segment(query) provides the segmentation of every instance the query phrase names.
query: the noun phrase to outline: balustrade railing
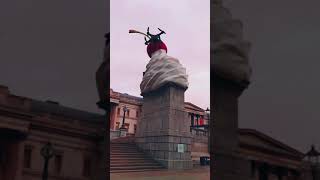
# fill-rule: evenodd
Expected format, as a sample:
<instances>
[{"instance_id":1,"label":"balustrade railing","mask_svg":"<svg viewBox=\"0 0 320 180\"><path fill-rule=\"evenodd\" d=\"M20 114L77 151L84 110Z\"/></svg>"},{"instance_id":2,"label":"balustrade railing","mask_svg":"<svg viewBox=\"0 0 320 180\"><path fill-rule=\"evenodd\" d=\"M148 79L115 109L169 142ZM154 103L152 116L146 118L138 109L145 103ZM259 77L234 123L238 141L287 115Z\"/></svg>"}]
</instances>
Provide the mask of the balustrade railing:
<instances>
[{"instance_id":1,"label":"balustrade railing","mask_svg":"<svg viewBox=\"0 0 320 180\"><path fill-rule=\"evenodd\" d=\"M198 126L190 126L190 131L192 135L203 136L207 136L209 135L208 126L209 125L200 125Z\"/></svg>"}]
</instances>

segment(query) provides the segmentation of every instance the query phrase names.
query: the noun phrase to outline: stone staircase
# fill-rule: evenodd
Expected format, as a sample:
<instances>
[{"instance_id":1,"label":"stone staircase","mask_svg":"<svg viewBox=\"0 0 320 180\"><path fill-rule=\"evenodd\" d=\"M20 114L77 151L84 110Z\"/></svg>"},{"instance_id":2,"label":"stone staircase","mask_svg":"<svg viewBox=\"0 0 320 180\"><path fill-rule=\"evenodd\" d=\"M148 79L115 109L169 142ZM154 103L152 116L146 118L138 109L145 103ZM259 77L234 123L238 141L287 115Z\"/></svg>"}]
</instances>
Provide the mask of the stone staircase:
<instances>
[{"instance_id":1,"label":"stone staircase","mask_svg":"<svg viewBox=\"0 0 320 180\"><path fill-rule=\"evenodd\" d=\"M159 164L151 158L147 156L143 153L139 151L134 142L134 138L132 137L126 137L124 138L120 138L112 140L110 144L110 173L130 172L137 171L163 170L164 168Z\"/></svg>"}]
</instances>

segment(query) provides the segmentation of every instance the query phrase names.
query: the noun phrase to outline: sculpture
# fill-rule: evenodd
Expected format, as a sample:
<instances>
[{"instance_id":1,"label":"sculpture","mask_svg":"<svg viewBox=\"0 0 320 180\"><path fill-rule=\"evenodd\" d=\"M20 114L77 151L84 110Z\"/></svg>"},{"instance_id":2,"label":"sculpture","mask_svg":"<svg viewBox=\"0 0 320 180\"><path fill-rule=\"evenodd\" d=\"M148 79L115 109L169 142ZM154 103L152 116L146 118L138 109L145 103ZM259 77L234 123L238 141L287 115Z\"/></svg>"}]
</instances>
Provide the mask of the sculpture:
<instances>
[{"instance_id":1,"label":"sculpture","mask_svg":"<svg viewBox=\"0 0 320 180\"><path fill-rule=\"evenodd\" d=\"M167 55L167 47L164 42L160 39L160 35L165 34L165 32L158 28L161 32L159 34L155 35L150 34L148 27L147 34L134 30L129 30L129 33L137 33L142 34L150 40L145 39L145 43L147 46L147 51L150 58L151 58L149 62L146 67L146 71L144 72L143 79L140 85L141 93L142 94L150 92L156 90L161 87L167 84L171 83L186 89L188 88L188 75L186 74L186 70L180 63L178 59L172 57Z\"/></svg>"},{"instance_id":2,"label":"sculpture","mask_svg":"<svg viewBox=\"0 0 320 180\"><path fill-rule=\"evenodd\" d=\"M250 81L252 70L250 66L248 61L249 57L248 57L250 45L249 42L245 41L242 36L242 32L243 26L241 21L233 19L231 13L227 9L222 6L222 1L220 0L213 1L212 12L213 13L211 22L213 23L213 35L211 41L213 47L211 50L211 54L214 54L213 67L213 71L215 75L218 75L224 78L232 81L236 83L241 84L247 85Z\"/></svg>"}]
</instances>

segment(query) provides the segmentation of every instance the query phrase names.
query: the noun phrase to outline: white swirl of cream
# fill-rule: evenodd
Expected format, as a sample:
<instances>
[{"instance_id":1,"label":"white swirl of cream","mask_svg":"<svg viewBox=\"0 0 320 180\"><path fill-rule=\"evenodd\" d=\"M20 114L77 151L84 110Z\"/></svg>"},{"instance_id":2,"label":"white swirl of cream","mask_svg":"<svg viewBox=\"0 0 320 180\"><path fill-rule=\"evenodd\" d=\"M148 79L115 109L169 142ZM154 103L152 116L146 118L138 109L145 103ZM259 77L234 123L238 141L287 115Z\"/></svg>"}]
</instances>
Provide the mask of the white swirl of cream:
<instances>
[{"instance_id":1,"label":"white swirl of cream","mask_svg":"<svg viewBox=\"0 0 320 180\"><path fill-rule=\"evenodd\" d=\"M178 59L171 57L167 55L165 50L160 49L152 54L152 56L149 62L146 67L146 71L144 73L142 81L140 85L141 92L142 94L150 92L156 90L164 85L169 84L167 83L172 83L179 86L183 88L188 88L188 76L186 73L186 69L180 64Z\"/></svg>"}]
</instances>

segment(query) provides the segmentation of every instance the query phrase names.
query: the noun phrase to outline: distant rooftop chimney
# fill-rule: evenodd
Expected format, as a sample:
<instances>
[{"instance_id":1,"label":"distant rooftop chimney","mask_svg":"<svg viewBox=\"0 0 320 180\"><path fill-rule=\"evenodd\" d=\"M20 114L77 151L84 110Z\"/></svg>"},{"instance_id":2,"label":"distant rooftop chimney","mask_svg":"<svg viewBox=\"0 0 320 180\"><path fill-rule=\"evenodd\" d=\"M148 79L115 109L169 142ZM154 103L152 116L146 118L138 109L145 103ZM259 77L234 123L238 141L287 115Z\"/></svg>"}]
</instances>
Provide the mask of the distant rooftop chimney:
<instances>
[{"instance_id":1,"label":"distant rooftop chimney","mask_svg":"<svg viewBox=\"0 0 320 180\"><path fill-rule=\"evenodd\" d=\"M50 100L47 100L46 103L52 104L59 105L59 102Z\"/></svg>"}]
</instances>

